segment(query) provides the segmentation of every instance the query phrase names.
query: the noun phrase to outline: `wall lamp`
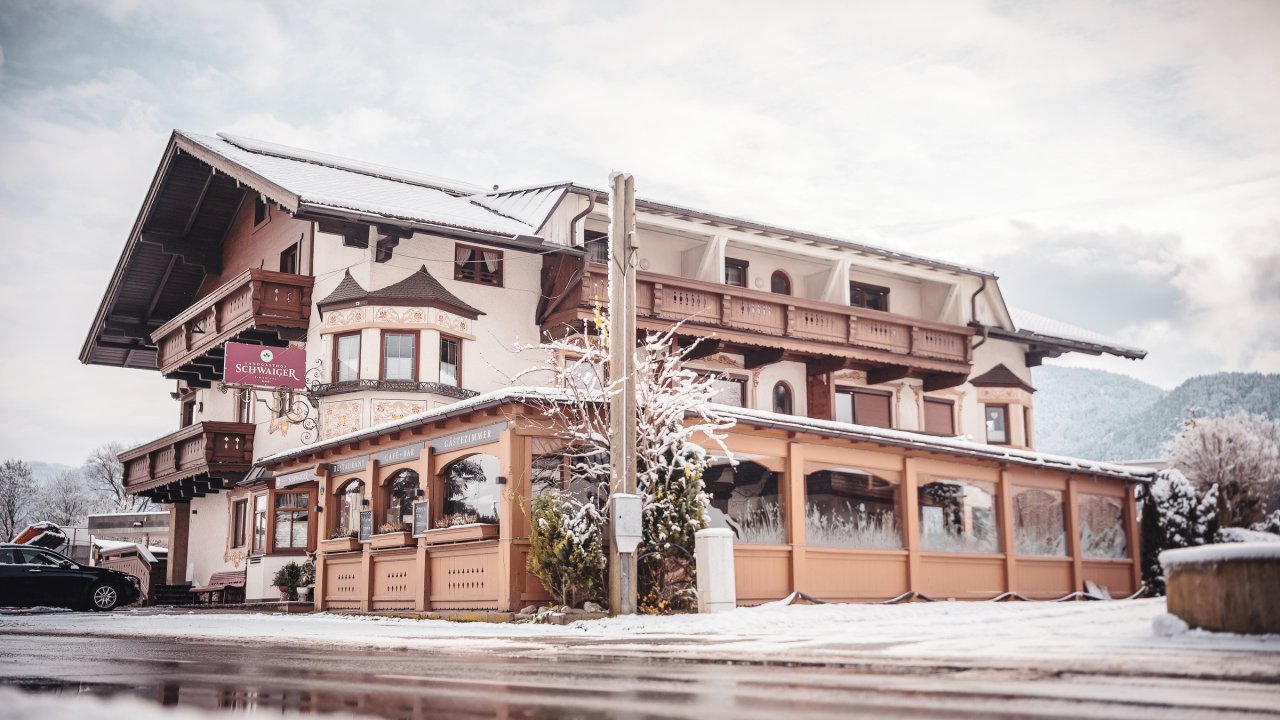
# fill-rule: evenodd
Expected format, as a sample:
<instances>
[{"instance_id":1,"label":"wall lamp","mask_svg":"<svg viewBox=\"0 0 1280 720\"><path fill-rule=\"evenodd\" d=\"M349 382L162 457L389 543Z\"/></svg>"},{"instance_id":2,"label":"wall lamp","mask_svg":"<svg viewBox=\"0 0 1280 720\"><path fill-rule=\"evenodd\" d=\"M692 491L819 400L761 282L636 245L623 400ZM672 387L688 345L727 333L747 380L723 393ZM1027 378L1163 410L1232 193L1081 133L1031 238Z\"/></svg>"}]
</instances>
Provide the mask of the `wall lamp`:
<instances>
[{"instance_id":1,"label":"wall lamp","mask_svg":"<svg viewBox=\"0 0 1280 720\"><path fill-rule=\"evenodd\" d=\"M421 498L425 496L425 492L423 489L419 488L416 491L415 496L419 498Z\"/></svg>"},{"instance_id":2,"label":"wall lamp","mask_svg":"<svg viewBox=\"0 0 1280 720\"><path fill-rule=\"evenodd\" d=\"M365 498L361 500L361 506L364 507L368 507L370 504L369 499Z\"/></svg>"}]
</instances>

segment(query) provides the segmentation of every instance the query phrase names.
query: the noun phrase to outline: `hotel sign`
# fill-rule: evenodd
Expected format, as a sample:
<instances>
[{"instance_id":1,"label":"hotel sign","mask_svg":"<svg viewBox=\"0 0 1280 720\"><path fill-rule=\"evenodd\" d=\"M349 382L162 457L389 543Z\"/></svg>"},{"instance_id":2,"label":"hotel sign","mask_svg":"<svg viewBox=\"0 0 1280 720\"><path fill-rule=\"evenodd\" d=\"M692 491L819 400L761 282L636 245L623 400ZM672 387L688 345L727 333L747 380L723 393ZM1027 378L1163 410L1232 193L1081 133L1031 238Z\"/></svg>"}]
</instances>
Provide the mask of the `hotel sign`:
<instances>
[{"instance_id":1,"label":"hotel sign","mask_svg":"<svg viewBox=\"0 0 1280 720\"><path fill-rule=\"evenodd\" d=\"M305 376L306 354L305 349L269 347L232 342L225 343L224 380L229 385L245 385L269 388L305 389Z\"/></svg>"},{"instance_id":2,"label":"hotel sign","mask_svg":"<svg viewBox=\"0 0 1280 720\"><path fill-rule=\"evenodd\" d=\"M281 489L309 482L316 480L313 469L308 469L279 476L276 479L276 488Z\"/></svg>"},{"instance_id":3,"label":"hotel sign","mask_svg":"<svg viewBox=\"0 0 1280 720\"><path fill-rule=\"evenodd\" d=\"M419 459L422 449L426 446L422 440L418 442L379 452L375 456L376 463L380 466L385 466Z\"/></svg>"},{"instance_id":4,"label":"hotel sign","mask_svg":"<svg viewBox=\"0 0 1280 720\"><path fill-rule=\"evenodd\" d=\"M329 463L329 472L330 476L334 476L362 471L366 468L369 457L368 454Z\"/></svg>"},{"instance_id":5,"label":"hotel sign","mask_svg":"<svg viewBox=\"0 0 1280 720\"><path fill-rule=\"evenodd\" d=\"M504 421L447 435L431 440L431 449L433 453L444 453L490 443L498 440L509 424L505 421Z\"/></svg>"}]
</instances>

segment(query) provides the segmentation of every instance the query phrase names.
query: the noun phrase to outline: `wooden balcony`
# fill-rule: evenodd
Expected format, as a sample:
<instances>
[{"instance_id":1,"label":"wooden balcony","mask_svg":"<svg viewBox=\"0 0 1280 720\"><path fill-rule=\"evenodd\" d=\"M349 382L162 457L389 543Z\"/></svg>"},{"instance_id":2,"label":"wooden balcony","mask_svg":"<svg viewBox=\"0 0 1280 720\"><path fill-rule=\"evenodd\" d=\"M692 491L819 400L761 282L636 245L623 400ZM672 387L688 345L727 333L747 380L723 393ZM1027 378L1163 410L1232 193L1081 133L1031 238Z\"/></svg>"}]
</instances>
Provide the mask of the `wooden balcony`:
<instances>
[{"instance_id":1,"label":"wooden balcony","mask_svg":"<svg viewBox=\"0 0 1280 720\"><path fill-rule=\"evenodd\" d=\"M643 329L661 330L683 320L690 336L714 335L721 346L744 354L749 368L788 358L809 362L811 373L848 367L868 370L869 382L881 382L910 375L924 378L932 388L962 383L970 368L972 328L925 321L889 313L641 271L637 277L637 324ZM570 270L549 264L546 275L551 286L546 294L559 301L546 305L542 325L545 332L589 318L597 305L608 305L607 270L604 265L589 263Z\"/></svg>"},{"instance_id":2,"label":"wooden balcony","mask_svg":"<svg viewBox=\"0 0 1280 720\"><path fill-rule=\"evenodd\" d=\"M151 338L157 348L157 366L166 377L185 380L194 387L208 387L223 376L223 344L229 340L275 346L285 346L289 341L304 337L309 323L313 277L254 269L249 269L210 293L152 333Z\"/></svg>"},{"instance_id":3,"label":"wooden balcony","mask_svg":"<svg viewBox=\"0 0 1280 720\"><path fill-rule=\"evenodd\" d=\"M129 494L144 495L160 502L178 502L226 488L246 474L252 465L254 425L246 423L200 422L119 455L124 471L124 485Z\"/></svg>"}]
</instances>

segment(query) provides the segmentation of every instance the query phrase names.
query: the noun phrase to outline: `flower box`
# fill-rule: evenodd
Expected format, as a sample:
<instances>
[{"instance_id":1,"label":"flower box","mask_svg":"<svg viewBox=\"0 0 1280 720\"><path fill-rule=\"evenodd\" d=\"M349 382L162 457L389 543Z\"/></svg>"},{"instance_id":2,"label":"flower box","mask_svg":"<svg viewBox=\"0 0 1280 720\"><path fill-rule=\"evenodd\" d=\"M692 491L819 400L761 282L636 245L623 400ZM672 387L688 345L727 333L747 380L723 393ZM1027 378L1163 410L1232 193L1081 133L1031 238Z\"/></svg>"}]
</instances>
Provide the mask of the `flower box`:
<instances>
[{"instance_id":1,"label":"flower box","mask_svg":"<svg viewBox=\"0 0 1280 720\"><path fill-rule=\"evenodd\" d=\"M338 538L319 540L319 551L326 553L333 553L348 552L358 550L360 546L358 539L349 537L342 537Z\"/></svg>"},{"instance_id":2,"label":"flower box","mask_svg":"<svg viewBox=\"0 0 1280 720\"><path fill-rule=\"evenodd\" d=\"M376 534L370 537L371 549L379 549L408 546L414 542L410 532L404 531Z\"/></svg>"},{"instance_id":3,"label":"flower box","mask_svg":"<svg viewBox=\"0 0 1280 720\"><path fill-rule=\"evenodd\" d=\"M446 543L487 539L499 537L499 526L494 524L473 523L429 530L425 534L426 542L431 543Z\"/></svg>"}]
</instances>

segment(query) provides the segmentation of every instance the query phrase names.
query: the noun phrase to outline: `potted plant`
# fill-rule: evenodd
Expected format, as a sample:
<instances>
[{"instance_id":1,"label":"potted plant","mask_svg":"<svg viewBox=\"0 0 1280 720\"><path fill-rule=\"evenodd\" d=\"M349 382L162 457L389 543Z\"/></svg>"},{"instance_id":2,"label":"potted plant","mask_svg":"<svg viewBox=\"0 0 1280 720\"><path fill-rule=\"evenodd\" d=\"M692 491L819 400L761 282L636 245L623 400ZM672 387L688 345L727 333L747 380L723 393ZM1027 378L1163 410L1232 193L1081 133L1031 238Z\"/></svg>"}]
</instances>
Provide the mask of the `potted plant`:
<instances>
[{"instance_id":1,"label":"potted plant","mask_svg":"<svg viewBox=\"0 0 1280 720\"><path fill-rule=\"evenodd\" d=\"M353 551L359 549L358 534L356 530L345 531L337 530L332 533L329 538L320 541L320 550L327 553L346 552Z\"/></svg>"},{"instance_id":2,"label":"potted plant","mask_svg":"<svg viewBox=\"0 0 1280 720\"><path fill-rule=\"evenodd\" d=\"M306 602L311 600L311 593L316 580L315 576L316 570L314 553L308 553L308 559L301 566L298 589L297 587L298 599L301 601Z\"/></svg>"},{"instance_id":3,"label":"potted plant","mask_svg":"<svg viewBox=\"0 0 1280 720\"><path fill-rule=\"evenodd\" d=\"M280 600L285 601L293 599L302 574L302 566L295 562L289 562L280 568L273 577L272 583L280 593Z\"/></svg>"},{"instance_id":4,"label":"potted plant","mask_svg":"<svg viewBox=\"0 0 1280 720\"><path fill-rule=\"evenodd\" d=\"M394 547L401 547L411 543L411 534L404 524L397 522L388 522L381 525L378 529L379 533L371 537L371 547L374 549Z\"/></svg>"}]
</instances>

